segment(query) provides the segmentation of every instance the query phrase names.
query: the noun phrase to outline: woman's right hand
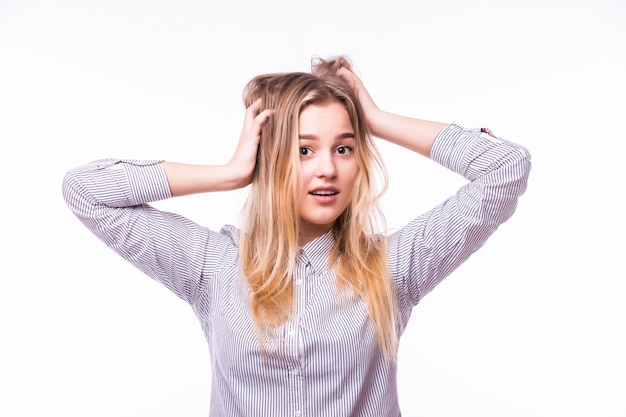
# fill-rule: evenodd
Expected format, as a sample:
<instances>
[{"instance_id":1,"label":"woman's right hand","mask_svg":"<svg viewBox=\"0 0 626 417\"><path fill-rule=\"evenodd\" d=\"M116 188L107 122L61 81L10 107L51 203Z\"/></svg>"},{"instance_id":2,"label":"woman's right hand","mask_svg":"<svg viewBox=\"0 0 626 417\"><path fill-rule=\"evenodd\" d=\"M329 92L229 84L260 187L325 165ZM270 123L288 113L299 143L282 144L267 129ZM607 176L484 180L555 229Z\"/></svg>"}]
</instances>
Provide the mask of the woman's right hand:
<instances>
[{"instance_id":1,"label":"woman's right hand","mask_svg":"<svg viewBox=\"0 0 626 417\"><path fill-rule=\"evenodd\" d=\"M257 153L260 140L262 126L273 113L271 109L261 109L261 101L257 100L246 109L243 128L234 155L226 165L197 165L164 161L161 164L165 171L171 191L173 196L179 196L206 192L227 191L245 187L250 183L255 166Z\"/></svg>"},{"instance_id":2,"label":"woman's right hand","mask_svg":"<svg viewBox=\"0 0 626 417\"><path fill-rule=\"evenodd\" d=\"M233 156L226 166L236 180L236 188L242 188L249 184L251 181L256 162L258 149L260 141L262 126L273 113L273 109L261 109L262 101L259 98L246 109L242 131L235 152Z\"/></svg>"}]
</instances>

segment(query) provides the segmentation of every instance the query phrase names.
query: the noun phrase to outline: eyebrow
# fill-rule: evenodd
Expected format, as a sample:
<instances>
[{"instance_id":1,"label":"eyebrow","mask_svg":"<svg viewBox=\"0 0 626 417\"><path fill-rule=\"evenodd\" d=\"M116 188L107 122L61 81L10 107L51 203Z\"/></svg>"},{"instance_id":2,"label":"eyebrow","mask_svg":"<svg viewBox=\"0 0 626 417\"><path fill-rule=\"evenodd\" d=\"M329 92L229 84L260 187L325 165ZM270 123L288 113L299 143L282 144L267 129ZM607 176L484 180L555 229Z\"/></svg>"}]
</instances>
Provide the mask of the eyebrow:
<instances>
[{"instance_id":1,"label":"eyebrow","mask_svg":"<svg viewBox=\"0 0 626 417\"><path fill-rule=\"evenodd\" d=\"M347 139L354 139L355 137L354 133L350 132L345 132L336 137L336 140ZM320 139L316 136L311 134L303 134L299 135L299 140L318 140Z\"/></svg>"}]
</instances>

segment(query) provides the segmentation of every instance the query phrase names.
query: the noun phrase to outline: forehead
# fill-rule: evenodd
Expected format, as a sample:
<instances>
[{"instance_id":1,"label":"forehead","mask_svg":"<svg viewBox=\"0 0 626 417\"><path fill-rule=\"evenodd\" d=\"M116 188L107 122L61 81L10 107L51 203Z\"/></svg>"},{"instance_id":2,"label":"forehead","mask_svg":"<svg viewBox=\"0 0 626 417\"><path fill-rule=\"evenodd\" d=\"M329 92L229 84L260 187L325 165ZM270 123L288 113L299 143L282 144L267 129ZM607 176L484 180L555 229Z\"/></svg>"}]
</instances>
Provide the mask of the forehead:
<instances>
[{"instance_id":1,"label":"forehead","mask_svg":"<svg viewBox=\"0 0 626 417\"><path fill-rule=\"evenodd\" d=\"M327 133L340 131L343 132L353 132L352 124L348 112L342 104L336 101L331 101L318 104L311 104L305 107L301 112L299 118L299 134L306 134Z\"/></svg>"}]
</instances>

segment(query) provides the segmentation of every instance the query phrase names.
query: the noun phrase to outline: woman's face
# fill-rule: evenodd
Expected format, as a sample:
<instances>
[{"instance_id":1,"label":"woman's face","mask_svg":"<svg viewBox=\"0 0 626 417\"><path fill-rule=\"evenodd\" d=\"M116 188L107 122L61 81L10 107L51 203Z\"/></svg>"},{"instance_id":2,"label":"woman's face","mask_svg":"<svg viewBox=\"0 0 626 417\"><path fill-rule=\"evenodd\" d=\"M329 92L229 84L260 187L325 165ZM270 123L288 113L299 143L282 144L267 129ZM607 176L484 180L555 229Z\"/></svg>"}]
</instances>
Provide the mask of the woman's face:
<instances>
[{"instance_id":1,"label":"woman's face","mask_svg":"<svg viewBox=\"0 0 626 417\"><path fill-rule=\"evenodd\" d=\"M352 192L358 173L358 168L354 152L356 144L354 133L348 114L344 107L338 101L329 103L309 105L301 113L299 119L299 149L303 183L303 194L299 203L299 213L302 225L300 243L303 244L327 232L333 225L335 221L344 211L351 200Z\"/></svg>"}]
</instances>

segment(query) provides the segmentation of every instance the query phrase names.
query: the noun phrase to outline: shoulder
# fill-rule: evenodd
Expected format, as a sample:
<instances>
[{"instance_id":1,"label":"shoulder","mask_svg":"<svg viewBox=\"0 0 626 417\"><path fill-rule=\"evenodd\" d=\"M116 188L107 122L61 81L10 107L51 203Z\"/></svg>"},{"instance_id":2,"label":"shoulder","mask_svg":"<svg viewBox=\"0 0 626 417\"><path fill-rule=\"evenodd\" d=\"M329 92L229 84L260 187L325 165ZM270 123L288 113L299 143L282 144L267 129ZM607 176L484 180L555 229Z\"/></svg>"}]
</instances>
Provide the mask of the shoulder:
<instances>
[{"instance_id":1,"label":"shoulder","mask_svg":"<svg viewBox=\"0 0 626 417\"><path fill-rule=\"evenodd\" d=\"M218 234L220 239L234 247L239 248L241 231L235 226L229 224L225 224L220 230Z\"/></svg>"},{"instance_id":2,"label":"shoulder","mask_svg":"<svg viewBox=\"0 0 626 417\"><path fill-rule=\"evenodd\" d=\"M224 225L219 232L209 229L208 238L204 252L205 260L205 264L204 269L205 273L213 273L220 270L233 267L240 262L240 231L237 227L230 225Z\"/></svg>"}]
</instances>

